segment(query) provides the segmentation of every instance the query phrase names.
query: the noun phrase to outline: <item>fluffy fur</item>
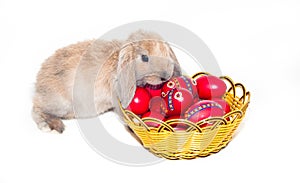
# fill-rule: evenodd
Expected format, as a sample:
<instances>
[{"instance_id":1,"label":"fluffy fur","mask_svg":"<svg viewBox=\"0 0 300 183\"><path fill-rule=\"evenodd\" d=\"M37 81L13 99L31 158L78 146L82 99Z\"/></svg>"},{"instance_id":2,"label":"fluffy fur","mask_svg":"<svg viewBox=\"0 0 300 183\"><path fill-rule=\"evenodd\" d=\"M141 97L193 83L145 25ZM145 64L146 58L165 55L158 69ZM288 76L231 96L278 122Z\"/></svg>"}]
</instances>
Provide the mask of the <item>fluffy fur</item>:
<instances>
[{"instance_id":1,"label":"fluffy fur","mask_svg":"<svg viewBox=\"0 0 300 183\"><path fill-rule=\"evenodd\" d=\"M44 129L55 130L62 134L64 127L62 119L84 118L93 117L112 109L119 113L119 100L124 108L128 106L134 94L137 85L143 85L147 83L154 85L159 84L173 76L181 75L180 67L174 53L169 45L157 34L149 32L137 31L130 35L128 39L124 41L116 40L111 41L99 40L91 40L77 43L58 50L44 62L37 76L35 91L33 102L32 116L40 129ZM143 62L140 55L148 55L150 62Z\"/></svg>"}]
</instances>

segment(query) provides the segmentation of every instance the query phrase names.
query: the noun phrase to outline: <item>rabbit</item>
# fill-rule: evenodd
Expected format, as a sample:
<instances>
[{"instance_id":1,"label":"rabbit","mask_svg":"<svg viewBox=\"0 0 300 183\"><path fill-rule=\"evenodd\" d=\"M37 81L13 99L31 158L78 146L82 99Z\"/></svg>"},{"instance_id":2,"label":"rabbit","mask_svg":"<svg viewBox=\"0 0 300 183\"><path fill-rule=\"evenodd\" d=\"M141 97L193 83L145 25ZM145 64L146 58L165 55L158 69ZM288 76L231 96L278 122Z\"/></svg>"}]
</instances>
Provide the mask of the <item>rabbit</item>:
<instances>
[{"instance_id":1,"label":"rabbit","mask_svg":"<svg viewBox=\"0 0 300 183\"><path fill-rule=\"evenodd\" d=\"M89 40L70 45L66 47L59 49L43 63L40 70L37 75L33 100L32 116L37 125L41 130L56 131L60 133L64 131L65 127L62 120L69 119L91 118L112 110L121 115L120 106L126 108L130 103L134 95L137 86L152 85L161 85L172 77L182 75L179 63L173 51L168 43L163 40L161 36L156 33L139 30L134 32L125 40L113 40L109 41L97 39L98 40Z\"/></svg>"}]
</instances>

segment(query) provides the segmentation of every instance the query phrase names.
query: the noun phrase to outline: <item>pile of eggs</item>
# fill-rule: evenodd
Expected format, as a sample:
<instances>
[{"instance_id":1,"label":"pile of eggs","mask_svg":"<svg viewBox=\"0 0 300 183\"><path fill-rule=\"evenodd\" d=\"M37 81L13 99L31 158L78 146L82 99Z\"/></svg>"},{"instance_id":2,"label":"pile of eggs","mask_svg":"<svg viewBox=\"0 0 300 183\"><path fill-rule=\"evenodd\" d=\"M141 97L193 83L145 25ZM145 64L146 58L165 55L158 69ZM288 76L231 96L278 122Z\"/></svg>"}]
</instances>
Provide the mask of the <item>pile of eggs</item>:
<instances>
[{"instance_id":1,"label":"pile of eggs","mask_svg":"<svg viewBox=\"0 0 300 183\"><path fill-rule=\"evenodd\" d=\"M158 86L146 85L143 87L137 87L133 99L127 108L129 110L142 118L155 118L164 121L172 119L186 119L192 122L196 123L204 119L211 117L219 117L230 112L230 106L226 101L222 99L227 89L225 82L217 77L210 75L204 75L195 80L187 76L174 77L163 84ZM158 127L161 125L153 122L145 122L148 127ZM187 127L183 125L173 126L173 128L177 130L185 130ZM200 127L210 126L210 123L203 123Z\"/></svg>"}]
</instances>

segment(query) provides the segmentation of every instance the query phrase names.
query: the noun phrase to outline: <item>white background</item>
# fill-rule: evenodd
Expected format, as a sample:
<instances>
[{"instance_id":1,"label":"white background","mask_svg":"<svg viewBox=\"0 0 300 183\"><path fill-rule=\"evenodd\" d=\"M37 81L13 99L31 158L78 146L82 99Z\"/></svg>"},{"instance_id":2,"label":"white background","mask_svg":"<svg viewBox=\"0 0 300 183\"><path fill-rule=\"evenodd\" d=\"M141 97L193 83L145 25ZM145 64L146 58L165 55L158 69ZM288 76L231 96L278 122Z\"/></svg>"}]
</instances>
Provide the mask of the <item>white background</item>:
<instances>
[{"instance_id":1,"label":"white background","mask_svg":"<svg viewBox=\"0 0 300 183\"><path fill-rule=\"evenodd\" d=\"M299 98L300 24L300 1L276 0L265 1L259 0L247 1L181 1L177 3L173 1L113 1L70 1L54 0L48 1L28 0L24 1L0 0L0 81L1 85L0 106L1 121L0 144L0 182L121 182L242 182L299 182L300 157L299 140ZM223 73L244 84L252 93L251 105L238 134L228 147L217 154L204 158L188 161L166 161L152 166L142 167L129 167L117 164L104 158L91 149L82 137L75 121L66 121L66 131L61 135L39 131L30 117L31 101L36 74L43 60L52 54L56 49L78 41L99 37L104 33L117 26L134 21L152 19L169 21L182 25L197 34L211 49L218 61ZM125 129L119 128L120 134ZM133 140L125 135L128 141Z\"/></svg>"}]
</instances>

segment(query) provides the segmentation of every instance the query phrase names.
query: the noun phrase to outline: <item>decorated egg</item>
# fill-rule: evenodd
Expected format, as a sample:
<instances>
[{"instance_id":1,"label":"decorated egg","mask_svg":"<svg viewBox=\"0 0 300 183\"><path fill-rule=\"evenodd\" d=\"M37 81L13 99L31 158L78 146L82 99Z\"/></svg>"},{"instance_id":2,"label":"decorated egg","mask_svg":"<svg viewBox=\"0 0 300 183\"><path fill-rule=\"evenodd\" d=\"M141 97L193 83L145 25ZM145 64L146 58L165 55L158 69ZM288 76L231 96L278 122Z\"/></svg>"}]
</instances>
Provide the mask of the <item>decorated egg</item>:
<instances>
[{"instance_id":1,"label":"decorated egg","mask_svg":"<svg viewBox=\"0 0 300 183\"><path fill-rule=\"evenodd\" d=\"M154 118L164 121L165 119L164 115L163 115L159 113L150 111L151 112L148 112L142 115L142 118L151 117L149 118ZM146 124L146 125L150 127L159 127L160 125L159 123L155 122L148 121L144 123Z\"/></svg>"},{"instance_id":2,"label":"decorated egg","mask_svg":"<svg viewBox=\"0 0 300 183\"><path fill-rule=\"evenodd\" d=\"M222 109L223 109L224 113L225 114L229 113L231 111L230 106L226 101L220 98L213 98L215 99L211 99L221 105Z\"/></svg>"},{"instance_id":3,"label":"decorated egg","mask_svg":"<svg viewBox=\"0 0 300 183\"><path fill-rule=\"evenodd\" d=\"M225 82L219 78L215 76L209 75L205 76L202 76L196 79L197 85L198 94L201 99L205 99L220 98L225 94L227 88Z\"/></svg>"},{"instance_id":4,"label":"decorated egg","mask_svg":"<svg viewBox=\"0 0 300 183\"><path fill-rule=\"evenodd\" d=\"M196 123L204 119L211 117L223 116L223 110L221 105L216 102L209 100L202 100L204 101L200 101L192 105L185 113L185 118L188 120Z\"/></svg>"},{"instance_id":5,"label":"decorated egg","mask_svg":"<svg viewBox=\"0 0 300 183\"><path fill-rule=\"evenodd\" d=\"M167 116L178 115L179 115L185 112L188 107L193 103L193 96L191 92L186 89L182 88L173 88L164 98L164 103L162 106L163 111Z\"/></svg>"},{"instance_id":6,"label":"decorated egg","mask_svg":"<svg viewBox=\"0 0 300 183\"><path fill-rule=\"evenodd\" d=\"M194 97L196 97L198 96L196 84L196 81L191 78L187 76L181 76L177 77L174 77L172 78L163 85L162 89L161 94L163 97L167 95L172 89L177 88L182 88L186 89L190 91Z\"/></svg>"},{"instance_id":7,"label":"decorated egg","mask_svg":"<svg viewBox=\"0 0 300 183\"><path fill-rule=\"evenodd\" d=\"M129 110L138 115L141 114L146 113L144 112L148 111L149 107L150 95L147 90L141 87L137 87L135 93L135 94L131 102L127 108Z\"/></svg>"},{"instance_id":8,"label":"decorated egg","mask_svg":"<svg viewBox=\"0 0 300 183\"><path fill-rule=\"evenodd\" d=\"M150 93L151 97L157 96L161 96L162 86L165 84L161 83L163 84L155 85L146 84L144 88Z\"/></svg>"}]
</instances>

